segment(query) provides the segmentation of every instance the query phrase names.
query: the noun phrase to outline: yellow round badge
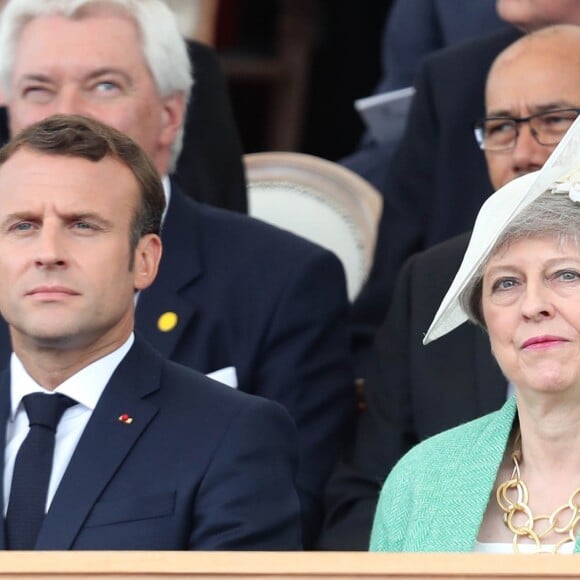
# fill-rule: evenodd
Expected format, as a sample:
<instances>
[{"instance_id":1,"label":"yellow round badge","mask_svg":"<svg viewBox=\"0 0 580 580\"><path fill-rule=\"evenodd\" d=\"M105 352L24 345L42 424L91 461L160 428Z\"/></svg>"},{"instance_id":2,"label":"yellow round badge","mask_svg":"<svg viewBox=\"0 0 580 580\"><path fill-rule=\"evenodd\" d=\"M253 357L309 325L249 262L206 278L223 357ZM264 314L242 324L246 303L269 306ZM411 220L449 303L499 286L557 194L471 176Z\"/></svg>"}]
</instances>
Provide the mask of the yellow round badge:
<instances>
[{"instance_id":1,"label":"yellow round badge","mask_svg":"<svg viewBox=\"0 0 580 580\"><path fill-rule=\"evenodd\" d=\"M166 312L160 316L158 320L158 329L162 332L169 332L173 330L177 325L178 321L178 317L176 313L172 312Z\"/></svg>"}]
</instances>

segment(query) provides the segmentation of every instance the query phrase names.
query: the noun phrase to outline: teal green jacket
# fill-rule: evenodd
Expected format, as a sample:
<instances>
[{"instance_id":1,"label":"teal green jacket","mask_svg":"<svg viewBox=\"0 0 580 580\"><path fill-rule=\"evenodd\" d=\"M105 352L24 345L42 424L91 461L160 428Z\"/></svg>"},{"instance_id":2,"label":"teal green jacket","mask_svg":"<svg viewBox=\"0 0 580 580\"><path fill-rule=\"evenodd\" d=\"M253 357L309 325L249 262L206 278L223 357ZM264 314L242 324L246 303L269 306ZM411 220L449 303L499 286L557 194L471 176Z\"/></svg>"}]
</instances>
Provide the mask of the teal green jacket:
<instances>
[{"instance_id":1,"label":"teal green jacket","mask_svg":"<svg viewBox=\"0 0 580 580\"><path fill-rule=\"evenodd\" d=\"M370 545L371 551L406 552L469 552L473 549L506 447L516 412L515 400L512 396L500 410L435 436L416 446L403 457L388 476L381 493L375 516ZM578 540L575 551L579 550Z\"/></svg>"}]
</instances>

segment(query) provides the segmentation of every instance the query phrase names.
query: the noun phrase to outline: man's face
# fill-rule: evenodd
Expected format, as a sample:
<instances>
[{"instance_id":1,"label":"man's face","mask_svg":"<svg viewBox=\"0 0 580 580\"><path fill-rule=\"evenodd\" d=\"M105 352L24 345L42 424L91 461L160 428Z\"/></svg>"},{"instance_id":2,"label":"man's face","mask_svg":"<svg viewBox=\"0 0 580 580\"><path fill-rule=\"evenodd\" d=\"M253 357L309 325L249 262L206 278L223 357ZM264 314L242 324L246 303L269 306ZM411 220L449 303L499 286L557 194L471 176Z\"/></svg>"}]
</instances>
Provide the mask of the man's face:
<instances>
[{"instance_id":1,"label":"man's face","mask_svg":"<svg viewBox=\"0 0 580 580\"><path fill-rule=\"evenodd\" d=\"M577 0L497 0L496 5L497 12L501 19L527 32L553 24L580 24L580 2Z\"/></svg>"},{"instance_id":2,"label":"man's face","mask_svg":"<svg viewBox=\"0 0 580 580\"><path fill-rule=\"evenodd\" d=\"M159 238L152 235L142 237L134 253L134 267L130 270L130 227L139 199L139 186L131 170L109 156L98 162L66 156L48 155L21 148L0 169L0 311L10 326L15 350L30 345L59 348L90 348L94 350L121 342L127 337L133 326L134 291L147 287L153 280L157 269Z\"/></svg>"},{"instance_id":3,"label":"man's face","mask_svg":"<svg viewBox=\"0 0 580 580\"><path fill-rule=\"evenodd\" d=\"M160 174L165 174L169 169L172 145L183 119L184 101L182 94L161 99L140 47L138 30L132 21L118 15L89 17L73 20L58 16L37 17L25 26L18 42L11 81L12 91L7 97L10 119L10 128L13 135L31 124L56 113L85 115L104 122L133 138L153 160Z\"/></svg>"},{"instance_id":4,"label":"man's face","mask_svg":"<svg viewBox=\"0 0 580 580\"><path fill-rule=\"evenodd\" d=\"M573 44L565 44L569 51L561 50L544 39L542 42L530 42L508 58L498 61L491 71L488 80L486 91L486 115L491 116L499 115L520 118L548 110L580 107L580 65L570 52L571 48L580 49L580 41ZM493 187L497 189L518 176L540 169L556 146L540 145L533 137L528 123L519 124L519 135L515 148L507 151L486 151L485 155L489 174Z\"/></svg>"}]
</instances>

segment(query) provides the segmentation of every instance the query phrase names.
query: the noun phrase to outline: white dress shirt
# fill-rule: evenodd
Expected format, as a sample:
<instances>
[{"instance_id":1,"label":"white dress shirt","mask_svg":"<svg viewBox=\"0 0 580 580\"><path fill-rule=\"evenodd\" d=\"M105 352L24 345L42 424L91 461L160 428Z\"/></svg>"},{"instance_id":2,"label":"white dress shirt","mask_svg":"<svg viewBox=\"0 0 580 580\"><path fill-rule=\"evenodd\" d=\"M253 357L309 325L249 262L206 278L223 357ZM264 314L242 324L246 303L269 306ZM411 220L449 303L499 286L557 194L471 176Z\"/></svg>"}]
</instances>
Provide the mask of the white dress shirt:
<instances>
[{"instance_id":1,"label":"white dress shirt","mask_svg":"<svg viewBox=\"0 0 580 580\"><path fill-rule=\"evenodd\" d=\"M168 208L171 196L171 184L170 179L168 175L164 175L161 179L164 191L165 199L165 206L164 211L162 215L162 224L164 223Z\"/></svg>"},{"instance_id":2,"label":"white dress shirt","mask_svg":"<svg viewBox=\"0 0 580 580\"><path fill-rule=\"evenodd\" d=\"M515 552L514 547L512 542L506 543L483 543L476 540L475 542L473 551L480 553L508 554L512 554ZM520 543L518 546L520 553L529 554L533 554L537 553L535 544L529 543ZM575 542L571 542L566 544L565 544L559 549L558 554L574 554ZM541 553L553 554L554 545L550 544L542 546Z\"/></svg>"},{"instance_id":3,"label":"white dress shirt","mask_svg":"<svg viewBox=\"0 0 580 580\"><path fill-rule=\"evenodd\" d=\"M23 397L32 393L60 393L69 397L79 403L65 411L57 427L52 469L47 496L46 511L48 511L53 498L83 432L110 378L135 341L132 333L123 345L111 353L87 366L62 383L53 391L48 391L41 386L29 375L16 355L12 353L10 363L11 382L10 389L11 410L6 427L6 441L4 465L4 516L7 510L16 455L29 430L28 416L22 402Z\"/></svg>"}]
</instances>

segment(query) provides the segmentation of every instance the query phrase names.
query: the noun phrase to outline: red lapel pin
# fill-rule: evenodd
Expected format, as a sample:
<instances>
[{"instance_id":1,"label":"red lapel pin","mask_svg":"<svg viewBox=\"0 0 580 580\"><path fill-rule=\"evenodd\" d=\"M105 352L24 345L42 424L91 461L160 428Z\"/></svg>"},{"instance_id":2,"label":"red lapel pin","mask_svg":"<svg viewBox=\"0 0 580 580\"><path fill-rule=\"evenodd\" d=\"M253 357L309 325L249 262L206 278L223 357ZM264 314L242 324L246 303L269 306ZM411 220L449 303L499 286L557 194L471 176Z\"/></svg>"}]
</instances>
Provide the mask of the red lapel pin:
<instances>
[{"instance_id":1,"label":"red lapel pin","mask_svg":"<svg viewBox=\"0 0 580 580\"><path fill-rule=\"evenodd\" d=\"M133 421L133 418L127 414L123 414L118 417L118 419L119 421L125 424L126 424L130 425Z\"/></svg>"}]
</instances>

